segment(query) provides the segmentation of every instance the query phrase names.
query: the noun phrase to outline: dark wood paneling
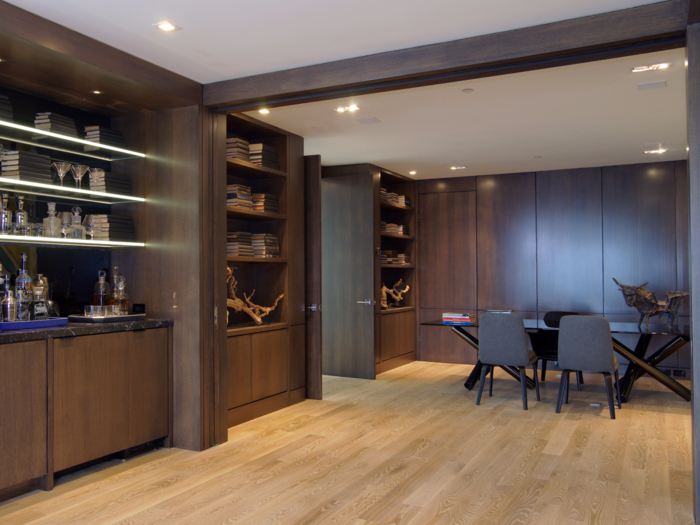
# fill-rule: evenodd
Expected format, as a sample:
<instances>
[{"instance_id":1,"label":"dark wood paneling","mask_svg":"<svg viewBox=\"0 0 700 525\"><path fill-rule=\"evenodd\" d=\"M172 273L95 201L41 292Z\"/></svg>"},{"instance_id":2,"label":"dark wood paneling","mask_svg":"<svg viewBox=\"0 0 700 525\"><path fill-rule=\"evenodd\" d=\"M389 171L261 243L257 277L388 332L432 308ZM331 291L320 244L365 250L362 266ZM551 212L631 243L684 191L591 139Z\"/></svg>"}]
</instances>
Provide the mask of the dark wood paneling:
<instances>
[{"instance_id":1,"label":"dark wood paneling","mask_svg":"<svg viewBox=\"0 0 700 525\"><path fill-rule=\"evenodd\" d=\"M482 76L557 66L566 63L599 60L608 56L602 53L590 55L592 51L608 49L616 45L655 40L664 35L682 35L686 28L687 6L685 0L672 0L640 7L448 42L406 49L208 84L204 86L204 104L221 106L247 102L268 101L301 94L318 97L356 94L367 92L411 87L424 84L458 80L470 74ZM299 97L298 102L306 102L305 97Z\"/></svg>"},{"instance_id":2,"label":"dark wood paneling","mask_svg":"<svg viewBox=\"0 0 700 525\"><path fill-rule=\"evenodd\" d=\"M601 171L598 167L585 169L563 170L537 173L537 264L538 310L542 312L551 311L570 311L603 314L603 261L601 191Z\"/></svg>"},{"instance_id":3,"label":"dark wood paneling","mask_svg":"<svg viewBox=\"0 0 700 525\"><path fill-rule=\"evenodd\" d=\"M284 392L279 394L229 410L228 413L228 423L229 427L235 426L289 406L289 392Z\"/></svg>"},{"instance_id":4,"label":"dark wood paneling","mask_svg":"<svg viewBox=\"0 0 700 525\"><path fill-rule=\"evenodd\" d=\"M305 320L305 273L304 258L305 254L304 209L305 198L304 191L304 172L303 139L297 135L289 134L289 140L288 199L287 210L288 218L287 222L288 278L289 300L288 304L290 325L304 324Z\"/></svg>"},{"instance_id":5,"label":"dark wood paneling","mask_svg":"<svg viewBox=\"0 0 700 525\"><path fill-rule=\"evenodd\" d=\"M478 305L480 309L493 309L537 311L537 280L535 173L477 177L477 219Z\"/></svg>"},{"instance_id":6,"label":"dark wood paneling","mask_svg":"<svg viewBox=\"0 0 700 525\"><path fill-rule=\"evenodd\" d=\"M476 192L456 192L423 194L419 195L421 212L419 221L420 237L419 260L419 288L421 292L420 302L422 308L467 309L477 309L477 255L476 242L477 237L476 218Z\"/></svg>"},{"instance_id":7,"label":"dark wood paneling","mask_svg":"<svg viewBox=\"0 0 700 525\"><path fill-rule=\"evenodd\" d=\"M47 474L47 349L45 340L4 345L0 345L0 409L0 466L0 490Z\"/></svg>"},{"instance_id":8,"label":"dark wood paneling","mask_svg":"<svg viewBox=\"0 0 700 525\"><path fill-rule=\"evenodd\" d=\"M478 357L477 351L453 334L450 326L432 326L420 325L419 360L424 361L465 364L476 364ZM420 322L427 322L441 319L442 315L446 311L457 313L468 313L476 315L476 310L444 309L428 309L421 308L419 314ZM468 328L469 332L476 336L478 328Z\"/></svg>"},{"instance_id":9,"label":"dark wood paneling","mask_svg":"<svg viewBox=\"0 0 700 525\"><path fill-rule=\"evenodd\" d=\"M688 0L688 17L687 21L688 25L700 23L700 1L696 0Z\"/></svg>"},{"instance_id":10,"label":"dark wood paneling","mask_svg":"<svg viewBox=\"0 0 700 525\"><path fill-rule=\"evenodd\" d=\"M381 315L381 360L384 361L403 355L416 352L416 315L415 311L404 312Z\"/></svg>"},{"instance_id":11,"label":"dark wood paneling","mask_svg":"<svg viewBox=\"0 0 700 525\"><path fill-rule=\"evenodd\" d=\"M253 401L252 392L252 335L245 335L236 337L231 337L227 338L228 356L228 409L233 408Z\"/></svg>"},{"instance_id":12,"label":"dark wood paneling","mask_svg":"<svg viewBox=\"0 0 700 525\"><path fill-rule=\"evenodd\" d=\"M296 325L289 328L289 389L293 390L305 387L305 370L306 366L305 357L305 351L306 347L305 340L305 325Z\"/></svg>"},{"instance_id":13,"label":"dark wood paneling","mask_svg":"<svg viewBox=\"0 0 700 525\"><path fill-rule=\"evenodd\" d=\"M412 362L416 361L416 352L411 353L402 355L376 364L375 369L375 373L378 375L388 371L408 364Z\"/></svg>"},{"instance_id":14,"label":"dark wood paneling","mask_svg":"<svg viewBox=\"0 0 700 525\"><path fill-rule=\"evenodd\" d=\"M659 299L663 300L667 291L676 289L677 283L676 277L675 210L674 163L652 163L648 164L606 167L603 170L604 293L605 314L629 314L634 311L627 306L621 293L612 278L628 285L640 285L649 280L646 289L654 291Z\"/></svg>"},{"instance_id":15,"label":"dark wood paneling","mask_svg":"<svg viewBox=\"0 0 700 525\"><path fill-rule=\"evenodd\" d=\"M432 193L446 193L457 192L476 191L476 177L456 177L454 178L432 179L417 181L418 191L419 194Z\"/></svg>"},{"instance_id":16,"label":"dark wood paneling","mask_svg":"<svg viewBox=\"0 0 700 525\"><path fill-rule=\"evenodd\" d=\"M317 155L304 157L305 187L305 279L306 292L305 297L307 307L312 304L321 305L322 296L321 285L321 227L321 157ZM318 309L315 312L307 308L306 313L306 397L310 399L322 399L322 310Z\"/></svg>"},{"instance_id":17,"label":"dark wood paneling","mask_svg":"<svg viewBox=\"0 0 700 525\"><path fill-rule=\"evenodd\" d=\"M686 161L674 162L676 205L676 249L677 271L677 286L676 290L683 291L690 291L689 268L690 263L689 254L689 197L688 193L689 185L687 165ZM683 302L679 311L679 315L686 316L690 316L690 300L686 298Z\"/></svg>"},{"instance_id":18,"label":"dark wood paneling","mask_svg":"<svg viewBox=\"0 0 700 525\"><path fill-rule=\"evenodd\" d=\"M252 335L252 395L254 401L280 393L288 390L288 376L289 372L288 365L288 330L279 330Z\"/></svg>"}]
</instances>

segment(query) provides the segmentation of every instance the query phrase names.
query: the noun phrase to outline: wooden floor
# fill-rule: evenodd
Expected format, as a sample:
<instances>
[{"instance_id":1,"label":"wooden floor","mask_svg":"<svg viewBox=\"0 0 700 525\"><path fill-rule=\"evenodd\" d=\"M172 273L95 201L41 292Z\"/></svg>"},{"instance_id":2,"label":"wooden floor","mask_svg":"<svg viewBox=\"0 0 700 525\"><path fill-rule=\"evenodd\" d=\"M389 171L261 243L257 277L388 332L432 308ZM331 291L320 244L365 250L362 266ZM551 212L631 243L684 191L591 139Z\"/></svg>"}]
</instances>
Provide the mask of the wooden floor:
<instances>
[{"instance_id":1,"label":"wooden floor","mask_svg":"<svg viewBox=\"0 0 700 525\"><path fill-rule=\"evenodd\" d=\"M0 504L0 523L22 524L117 523L217 524L222 523L269 524L482 524L692 524L692 477L690 405L648 378L642 379L615 421L609 420L602 380L587 375L584 392L571 391L570 402L558 416L555 411L558 374L550 372L539 404L532 393L529 412L522 410L518 383L497 372L492 399L485 394L481 406L475 406L476 391L468 392L461 385L472 366L417 362L383 374L375 381L326 377L323 401L308 401L231 429L228 443L200 453L165 448L121 463L114 461L61 478L53 492L36 492Z\"/></svg>"}]
</instances>

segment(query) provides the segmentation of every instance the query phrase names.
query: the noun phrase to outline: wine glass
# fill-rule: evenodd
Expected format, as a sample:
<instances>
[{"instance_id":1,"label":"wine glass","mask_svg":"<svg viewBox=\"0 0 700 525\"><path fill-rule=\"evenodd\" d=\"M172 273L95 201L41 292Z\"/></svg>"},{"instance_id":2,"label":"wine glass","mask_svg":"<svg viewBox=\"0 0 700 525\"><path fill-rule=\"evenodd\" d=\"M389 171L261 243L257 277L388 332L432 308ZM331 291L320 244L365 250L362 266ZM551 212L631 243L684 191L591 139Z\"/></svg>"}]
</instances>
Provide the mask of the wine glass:
<instances>
[{"instance_id":1,"label":"wine glass","mask_svg":"<svg viewBox=\"0 0 700 525\"><path fill-rule=\"evenodd\" d=\"M95 168L91 167L89 170L89 180L91 185L100 182L104 177L105 171L101 168Z\"/></svg>"},{"instance_id":2,"label":"wine glass","mask_svg":"<svg viewBox=\"0 0 700 525\"><path fill-rule=\"evenodd\" d=\"M86 234L90 236L90 240L94 240L95 224L94 215L86 215L82 225L85 227Z\"/></svg>"},{"instance_id":3,"label":"wine glass","mask_svg":"<svg viewBox=\"0 0 700 525\"><path fill-rule=\"evenodd\" d=\"M53 162L52 166L56 169L59 178L61 186L63 186L63 179L67 172L71 170L71 163L65 162Z\"/></svg>"},{"instance_id":4,"label":"wine glass","mask_svg":"<svg viewBox=\"0 0 700 525\"><path fill-rule=\"evenodd\" d=\"M67 235L68 229L72 221L72 215L68 212L62 212L61 215L62 226L61 231L62 234L64 239L67 239Z\"/></svg>"},{"instance_id":5,"label":"wine glass","mask_svg":"<svg viewBox=\"0 0 700 525\"><path fill-rule=\"evenodd\" d=\"M76 164L71 166L71 170L74 178L76 182L76 185L80 190L81 186L81 182L84 175L89 169L89 166Z\"/></svg>"}]
</instances>

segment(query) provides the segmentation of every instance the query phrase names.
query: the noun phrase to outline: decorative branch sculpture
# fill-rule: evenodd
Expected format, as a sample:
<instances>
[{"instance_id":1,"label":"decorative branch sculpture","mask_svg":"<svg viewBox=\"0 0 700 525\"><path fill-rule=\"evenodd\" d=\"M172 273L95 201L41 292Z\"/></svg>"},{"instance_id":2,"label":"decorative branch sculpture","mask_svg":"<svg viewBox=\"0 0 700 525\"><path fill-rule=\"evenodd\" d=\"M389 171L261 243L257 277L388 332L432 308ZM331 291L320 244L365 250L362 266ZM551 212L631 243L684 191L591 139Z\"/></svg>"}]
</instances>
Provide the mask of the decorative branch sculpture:
<instances>
[{"instance_id":1,"label":"decorative branch sculpture","mask_svg":"<svg viewBox=\"0 0 700 525\"><path fill-rule=\"evenodd\" d=\"M236 313L244 312L252 318L256 325L261 325L263 318L275 309L279 301L283 298L283 294L279 295L274 303L271 307L264 307L254 304L250 300L254 294L255 290L248 296L244 293L245 302L236 296L237 282L233 274L233 269L227 266L227 307L234 309ZM227 325L228 323L228 310L227 312Z\"/></svg>"},{"instance_id":2,"label":"decorative branch sculpture","mask_svg":"<svg viewBox=\"0 0 700 525\"><path fill-rule=\"evenodd\" d=\"M381 308L385 309L389 308L387 296L390 296L394 302L391 306L394 307L399 307L403 298L403 294L409 291L410 287L402 282L402 278L390 289L383 283L382 285Z\"/></svg>"}]
</instances>

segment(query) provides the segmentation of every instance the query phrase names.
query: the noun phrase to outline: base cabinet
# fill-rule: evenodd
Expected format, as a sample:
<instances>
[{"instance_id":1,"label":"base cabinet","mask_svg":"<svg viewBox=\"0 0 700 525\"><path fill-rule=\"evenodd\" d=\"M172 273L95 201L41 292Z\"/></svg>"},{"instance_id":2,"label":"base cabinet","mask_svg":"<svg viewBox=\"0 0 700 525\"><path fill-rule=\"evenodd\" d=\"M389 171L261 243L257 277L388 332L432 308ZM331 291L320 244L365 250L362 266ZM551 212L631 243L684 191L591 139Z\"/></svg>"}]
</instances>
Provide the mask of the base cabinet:
<instances>
[{"instance_id":1,"label":"base cabinet","mask_svg":"<svg viewBox=\"0 0 700 525\"><path fill-rule=\"evenodd\" d=\"M406 354L415 353L416 347L416 315L415 311L407 311L405 312L386 314L381 315L381 362L390 360Z\"/></svg>"}]
</instances>

